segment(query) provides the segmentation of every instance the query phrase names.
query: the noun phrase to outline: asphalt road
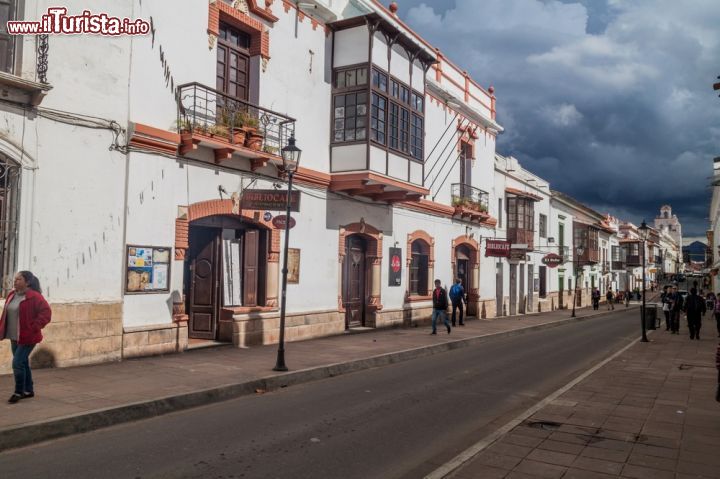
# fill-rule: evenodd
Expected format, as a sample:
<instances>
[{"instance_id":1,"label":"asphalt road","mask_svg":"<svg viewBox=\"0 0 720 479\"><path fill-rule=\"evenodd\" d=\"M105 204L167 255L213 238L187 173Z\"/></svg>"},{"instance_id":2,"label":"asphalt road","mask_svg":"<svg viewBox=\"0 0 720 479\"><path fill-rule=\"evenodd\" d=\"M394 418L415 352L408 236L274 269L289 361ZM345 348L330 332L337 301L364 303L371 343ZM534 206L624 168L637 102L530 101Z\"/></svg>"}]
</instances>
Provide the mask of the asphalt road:
<instances>
[{"instance_id":1,"label":"asphalt road","mask_svg":"<svg viewBox=\"0 0 720 479\"><path fill-rule=\"evenodd\" d=\"M424 358L244 398L88 433L0 454L1 477L48 478L375 478L422 477L582 372L637 337L639 326L638 310L621 310L615 314L509 337L494 339L482 344Z\"/></svg>"}]
</instances>

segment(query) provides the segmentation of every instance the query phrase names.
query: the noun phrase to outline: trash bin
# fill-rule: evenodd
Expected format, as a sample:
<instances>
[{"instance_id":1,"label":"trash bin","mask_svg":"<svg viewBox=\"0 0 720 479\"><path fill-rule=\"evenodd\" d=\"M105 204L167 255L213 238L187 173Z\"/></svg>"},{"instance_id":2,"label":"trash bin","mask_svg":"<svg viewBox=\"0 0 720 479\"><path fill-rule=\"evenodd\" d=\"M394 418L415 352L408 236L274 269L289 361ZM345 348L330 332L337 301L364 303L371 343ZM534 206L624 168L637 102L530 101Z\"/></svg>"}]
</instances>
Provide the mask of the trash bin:
<instances>
[{"instance_id":1,"label":"trash bin","mask_svg":"<svg viewBox=\"0 0 720 479\"><path fill-rule=\"evenodd\" d=\"M658 317L658 309L657 304L646 304L644 312L644 317L646 330L653 330L657 329L656 324Z\"/></svg>"}]
</instances>

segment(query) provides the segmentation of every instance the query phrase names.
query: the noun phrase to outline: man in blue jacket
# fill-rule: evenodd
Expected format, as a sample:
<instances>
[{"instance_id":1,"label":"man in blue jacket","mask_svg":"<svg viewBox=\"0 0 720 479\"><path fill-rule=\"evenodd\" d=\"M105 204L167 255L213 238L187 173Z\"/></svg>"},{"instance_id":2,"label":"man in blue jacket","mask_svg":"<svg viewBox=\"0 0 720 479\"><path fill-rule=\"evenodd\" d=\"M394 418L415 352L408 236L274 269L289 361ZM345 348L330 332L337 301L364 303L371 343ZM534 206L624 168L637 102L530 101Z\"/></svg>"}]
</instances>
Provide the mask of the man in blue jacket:
<instances>
[{"instance_id":1,"label":"man in blue jacket","mask_svg":"<svg viewBox=\"0 0 720 479\"><path fill-rule=\"evenodd\" d=\"M456 326L456 310L459 309L459 325L464 327L463 316L463 302L467 303L465 292L460 278L457 278L454 285L450 288L449 295L452 305L452 327Z\"/></svg>"}]
</instances>

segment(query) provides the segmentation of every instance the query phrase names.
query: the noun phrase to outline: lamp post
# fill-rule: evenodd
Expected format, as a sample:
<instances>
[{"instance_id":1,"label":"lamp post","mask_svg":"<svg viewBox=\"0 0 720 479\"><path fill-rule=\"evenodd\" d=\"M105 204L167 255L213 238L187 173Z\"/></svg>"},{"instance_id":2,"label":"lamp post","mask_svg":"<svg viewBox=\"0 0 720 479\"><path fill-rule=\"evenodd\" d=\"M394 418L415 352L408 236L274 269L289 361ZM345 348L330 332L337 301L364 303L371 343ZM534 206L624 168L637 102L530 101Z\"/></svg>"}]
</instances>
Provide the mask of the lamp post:
<instances>
[{"instance_id":1,"label":"lamp post","mask_svg":"<svg viewBox=\"0 0 720 479\"><path fill-rule=\"evenodd\" d=\"M584 249L582 245L581 245L576 248L575 253L574 259L575 279L575 293L573 299L573 305L571 317L576 317L575 311L577 299L578 285L579 256L583 255Z\"/></svg>"},{"instance_id":2,"label":"lamp post","mask_svg":"<svg viewBox=\"0 0 720 479\"><path fill-rule=\"evenodd\" d=\"M289 234L291 219L290 213L291 207L291 200L293 177L297 169L302 151L295 144L294 134L291 134L287 145L281 151L284 171L288 176L288 186L286 203L285 236L283 258L282 281L280 319L280 332L276 364L273 371L287 371L288 369L285 363L284 339L285 335L286 297L287 284L288 262Z\"/></svg>"},{"instance_id":3,"label":"lamp post","mask_svg":"<svg viewBox=\"0 0 720 479\"><path fill-rule=\"evenodd\" d=\"M644 219L639 228L638 228L641 240L642 240L642 302L641 315L642 337L641 342L648 342L646 331L645 317L646 303L646 280L645 273L646 251L646 243L648 236L649 228Z\"/></svg>"}]
</instances>

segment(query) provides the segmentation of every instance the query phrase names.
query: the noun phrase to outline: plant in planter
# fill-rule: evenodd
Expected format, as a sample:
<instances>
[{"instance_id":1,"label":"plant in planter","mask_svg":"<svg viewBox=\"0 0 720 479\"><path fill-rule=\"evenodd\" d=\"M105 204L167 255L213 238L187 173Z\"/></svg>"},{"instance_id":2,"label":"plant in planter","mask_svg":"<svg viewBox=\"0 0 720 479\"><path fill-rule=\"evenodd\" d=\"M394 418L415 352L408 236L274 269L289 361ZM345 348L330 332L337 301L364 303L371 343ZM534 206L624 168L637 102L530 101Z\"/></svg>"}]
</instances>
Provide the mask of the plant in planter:
<instances>
[{"instance_id":1,"label":"plant in planter","mask_svg":"<svg viewBox=\"0 0 720 479\"><path fill-rule=\"evenodd\" d=\"M229 137L229 130L227 126L221 125L215 124L217 125L212 125L208 128L208 132L211 136L215 136L227 138Z\"/></svg>"},{"instance_id":2,"label":"plant in planter","mask_svg":"<svg viewBox=\"0 0 720 479\"><path fill-rule=\"evenodd\" d=\"M277 147L269 145L264 145L263 147L263 151L270 154L277 155L279 150Z\"/></svg>"}]
</instances>

